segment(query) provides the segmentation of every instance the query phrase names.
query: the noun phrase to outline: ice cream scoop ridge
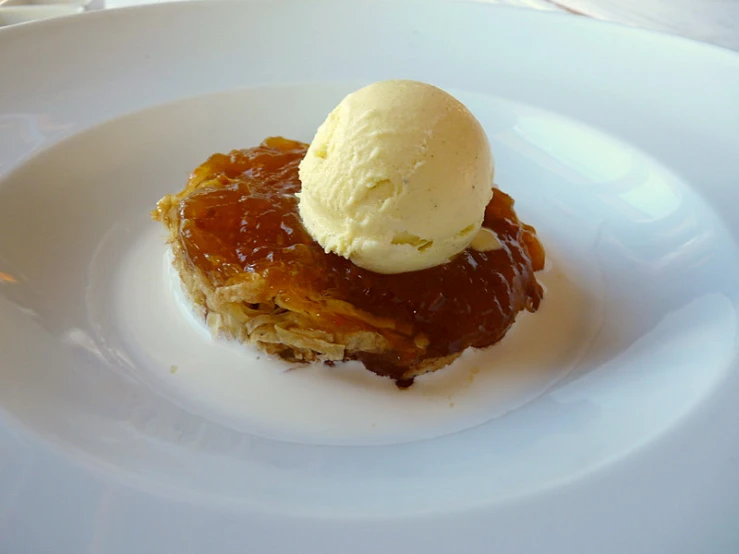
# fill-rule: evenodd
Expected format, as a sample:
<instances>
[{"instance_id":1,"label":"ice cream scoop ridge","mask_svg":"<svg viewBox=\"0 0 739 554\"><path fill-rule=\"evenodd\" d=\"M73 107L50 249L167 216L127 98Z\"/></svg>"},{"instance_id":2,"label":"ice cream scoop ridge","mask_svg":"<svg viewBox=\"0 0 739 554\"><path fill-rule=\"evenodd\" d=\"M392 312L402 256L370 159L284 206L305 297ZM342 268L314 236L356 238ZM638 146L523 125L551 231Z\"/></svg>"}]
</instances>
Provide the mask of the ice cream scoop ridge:
<instances>
[{"instance_id":1,"label":"ice cream scoop ridge","mask_svg":"<svg viewBox=\"0 0 739 554\"><path fill-rule=\"evenodd\" d=\"M299 199L299 211L306 229L325 250L348 258L358 266L380 273L399 273L424 269L444 263L469 246L481 228L485 208L492 198L494 162L483 127L463 104L439 88L415 81L394 80L375 83L348 95L329 115L319 128L300 166L301 193Z\"/></svg>"}]
</instances>

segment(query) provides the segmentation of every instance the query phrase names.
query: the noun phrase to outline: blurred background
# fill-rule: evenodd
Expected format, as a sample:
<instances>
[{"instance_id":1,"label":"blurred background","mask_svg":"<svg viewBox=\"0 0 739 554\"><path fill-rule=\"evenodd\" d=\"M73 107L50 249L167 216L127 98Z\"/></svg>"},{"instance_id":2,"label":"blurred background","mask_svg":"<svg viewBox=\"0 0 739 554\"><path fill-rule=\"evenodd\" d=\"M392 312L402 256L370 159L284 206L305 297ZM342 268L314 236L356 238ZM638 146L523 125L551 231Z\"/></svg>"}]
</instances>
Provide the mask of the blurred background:
<instances>
[{"instance_id":1,"label":"blurred background","mask_svg":"<svg viewBox=\"0 0 739 554\"><path fill-rule=\"evenodd\" d=\"M739 51L739 0L479 0L495 3L540 9L547 9L565 11L578 15L613 21L629 25L672 33L729 48Z\"/></svg>"},{"instance_id":2,"label":"blurred background","mask_svg":"<svg viewBox=\"0 0 739 554\"><path fill-rule=\"evenodd\" d=\"M566 12L574 16L589 17L617 22L624 24L676 34L739 51L739 0L473 0L483 2L516 6L525 9L533 9ZM145 4L171 0L0 0L0 26L93 10Z\"/></svg>"}]
</instances>

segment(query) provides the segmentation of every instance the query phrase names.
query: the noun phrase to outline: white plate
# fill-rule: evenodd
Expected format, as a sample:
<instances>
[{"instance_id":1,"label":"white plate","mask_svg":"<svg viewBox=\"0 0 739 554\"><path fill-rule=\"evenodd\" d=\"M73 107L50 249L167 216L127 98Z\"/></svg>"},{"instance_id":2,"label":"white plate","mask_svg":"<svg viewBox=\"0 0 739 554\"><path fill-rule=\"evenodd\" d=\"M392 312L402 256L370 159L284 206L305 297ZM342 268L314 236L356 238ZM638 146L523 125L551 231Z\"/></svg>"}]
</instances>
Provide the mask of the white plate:
<instances>
[{"instance_id":1,"label":"white plate","mask_svg":"<svg viewBox=\"0 0 739 554\"><path fill-rule=\"evenodd\" d=\"M76 14L81 13L84 9L83 5L68 4L59 2L54 4L46 5L10 5L6 4L0 7L0 27L8 25L12 25Z\"/></svg>"},{"instance_id":2,"label":"white plate","mask_svg":"<svg viewBox=\"0 0 739 554\"><path fill-rule=\"evenodd\" d=\"M737 363L737 310L739 298L739 196L739 56L717 48L576 18L462 3L334 2L181 3L96 13L0 31L0 74L4 75L0 106L0 311L0 551L4 553L371 552L730 552L739 548L739 367ZM542 277L548 292L540 313L522 318L501 344L403 391L354 367L292 370L243 348L210 339L181 306L169 280L161 230L146 214L160 196L181 187L188 171L213 152L251 146L272 133L305 140L343 94L369 81L399 77L432 81L457 95L478 116L489 134L497 162L497 182L515 197L521 217L537 226L551 259Z\"/></svg>"}]
</instances>

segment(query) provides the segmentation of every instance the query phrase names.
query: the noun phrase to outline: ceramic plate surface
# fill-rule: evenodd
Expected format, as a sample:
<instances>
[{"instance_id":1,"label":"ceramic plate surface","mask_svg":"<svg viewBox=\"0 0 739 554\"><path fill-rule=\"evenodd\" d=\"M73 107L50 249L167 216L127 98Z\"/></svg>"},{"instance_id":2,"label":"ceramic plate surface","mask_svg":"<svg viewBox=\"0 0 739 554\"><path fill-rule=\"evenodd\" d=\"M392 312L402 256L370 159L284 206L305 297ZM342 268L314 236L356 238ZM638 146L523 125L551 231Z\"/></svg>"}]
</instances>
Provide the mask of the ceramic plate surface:
<instances>
[{"instance_id":1,"label":"ceramic plate surface","mask_svg":"<svg viewBox=\"0 0 739 554\"><path fill-rule=\"evenodd\" d=\"M737 310L739 303L739 56L718 48L573 17L459 2L310 2L175 3L95 13L0 30L0 308L0 551L8 554L147 553L544 552L655 553L732 552L739 549L739 367L737 363ZM148 217L158 198L183 186L189 171L215 152L249 147L274 134L309 142L322 119L346 93L386 77L418 79L443 87L464 102L485 126L496 160L496 182L514 197L520 217L536 227L549 256L540 280L547 290L540 312L523 315L499 346L467 354L446 371L424 377L405 392L354 365L296 368L234 343L213 339L189 311L171 271L162 228Z\"/></svg>"}]
</instances>

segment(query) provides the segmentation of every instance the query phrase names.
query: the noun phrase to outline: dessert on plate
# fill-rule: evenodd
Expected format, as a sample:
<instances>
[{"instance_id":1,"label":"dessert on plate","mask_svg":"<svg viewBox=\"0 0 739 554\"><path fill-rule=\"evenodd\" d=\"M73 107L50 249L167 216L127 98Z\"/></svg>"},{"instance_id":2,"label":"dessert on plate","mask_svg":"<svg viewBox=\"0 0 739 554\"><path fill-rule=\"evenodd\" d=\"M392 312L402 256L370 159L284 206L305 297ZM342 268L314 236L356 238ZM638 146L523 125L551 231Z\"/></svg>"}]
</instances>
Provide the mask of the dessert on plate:
<instances>
[{"instance_id":1,"label":"dessert on plate","mask_svg":"<svg viewBox=\"0 0 739 554\"><path fill-rule=\"evenodd\" d=\"M371 372L394 379L401 386L411 385L415 376L445 367L469 347L484 348L501 340L522 310L536 311L543 295L534 273L544 266L544 252L533 228L518 220L510 197L493 185L494 163L487 138L479 122L460 102L442 90L418 81L377 82L349 95L327 116L310 145L278 137L267 138L260 146L214 155L195 169L183 191L162 197L152 215L167 227L174 266L193 305L214 333L249 343L289 361L332 363L359 359Z\"/></svg>"}]
</instances>

